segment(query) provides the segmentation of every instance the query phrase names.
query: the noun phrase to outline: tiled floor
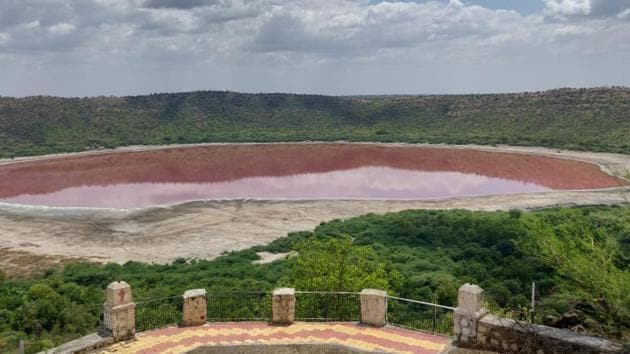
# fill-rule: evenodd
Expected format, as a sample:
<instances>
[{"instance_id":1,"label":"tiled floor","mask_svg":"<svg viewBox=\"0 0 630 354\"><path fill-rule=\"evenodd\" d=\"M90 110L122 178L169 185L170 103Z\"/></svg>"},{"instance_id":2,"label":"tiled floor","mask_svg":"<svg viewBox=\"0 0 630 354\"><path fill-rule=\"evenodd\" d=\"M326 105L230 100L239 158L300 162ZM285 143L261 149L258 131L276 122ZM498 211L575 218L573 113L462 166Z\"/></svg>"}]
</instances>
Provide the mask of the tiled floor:
<instances>
[{"instance_id":1,"label":"tiled floor","mask_svg":"<svg viewBox=\"0 0 630 354\"><path fill-rule=\"evenodd\" d=\"M449 342L448 338L403 329L395 327L374 328L362 326L354 323L296 323L289 326L276 326L263 323L214 323L196 327L180 328L172 327L136 334L136 340L116 344L106 349L103 353L184 353L197 347L211 345L283 344L333 344L371 351L382 351L394 353L438 353L444 350Z\"/></svg>"}]
</instances>

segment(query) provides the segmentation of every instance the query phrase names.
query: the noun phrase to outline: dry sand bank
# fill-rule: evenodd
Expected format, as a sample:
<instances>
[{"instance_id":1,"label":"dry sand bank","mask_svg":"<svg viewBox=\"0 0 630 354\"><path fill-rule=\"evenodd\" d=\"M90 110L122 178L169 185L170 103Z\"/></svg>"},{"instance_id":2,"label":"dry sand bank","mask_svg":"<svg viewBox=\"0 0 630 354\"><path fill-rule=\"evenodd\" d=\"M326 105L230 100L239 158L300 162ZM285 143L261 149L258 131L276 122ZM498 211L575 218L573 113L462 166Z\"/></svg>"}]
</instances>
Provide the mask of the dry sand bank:
<instances>
[{"instance_id":1,"label":"dry sand bank","mask_svg":"<svg viewBox=\"0 0 630 354\"><path fill-rule=\"evenodd\" d=\"M411 209L441 209L464 208L478 210L490 210L518 208L533 208L554 205L593 204L615 204L625 202L624 196L618 191L592 191L588 192L556 192L522 195L508 195L456 198L446 200L401 202L389 201L259 201L197 202L174 206L119 214L115 213L99 216L92 212L67 211L65 215L39 216L32 212L18 212L0 207L0 248L37 254L84 258L104 262L108 261L121 262L132 260L164 263L180 257L193 258L213 258L225 251L243 249L254 245L265 244L292 231L309 230L317 226L321 221L347 218L370 213L383 213ZM6 256L0 254L0 260Z\"/></svg>"},{"instance_id":2,"label":"dry sand bank","mask_svg":"<svg viewBox=\"0 0 630 354\"><path fill-rule=\"evenodd\" d=\"M591 191L559 191L531 194L470 197L423 201L251 201L195 202L172 206L139 210L115 210L35 208L0 205L0 265L9 269L23 266L32 257L40 255L47 260L46 265L53 265L60 260L75 258L104 262L124 262L130 260L164 263L180 257L191 258L213 258L225 251L243 249L254 245L265 244L292 231L314 229L320 222L338 218L347 218L370 213L393 212L408 209L440 209L463 208L478 210L516 209L535 208L555 205L616 204L626 202L628 197L615 189ZM543 148L455 146L451 148L525 153L581 160L597 164L612 175L623 176L630 167L629 155L559 151ZM152 149L161 147L131 147L117 150ZM419 145L426 147L448 147L444 145Z\"/></svg>"}]
</instances>

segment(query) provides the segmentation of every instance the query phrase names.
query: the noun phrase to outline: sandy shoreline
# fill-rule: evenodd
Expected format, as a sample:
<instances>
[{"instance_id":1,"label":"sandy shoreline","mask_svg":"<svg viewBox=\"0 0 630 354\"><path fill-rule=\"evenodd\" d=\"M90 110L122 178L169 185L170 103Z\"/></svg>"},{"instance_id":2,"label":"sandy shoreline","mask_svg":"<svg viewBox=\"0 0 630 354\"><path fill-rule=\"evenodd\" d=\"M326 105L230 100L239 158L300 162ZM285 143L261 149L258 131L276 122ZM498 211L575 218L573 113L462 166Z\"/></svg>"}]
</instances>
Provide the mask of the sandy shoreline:
<instances>
[{"instance_id":1,"label":"sandy shoreline","mask_svg":"<svg viewBox=\"0 0 630 354\"><path fill-rule=\"evenodd\" d=\"M579 191L558 191L539 193L467 197L419 201L351 200L261 201L254 200L194 202L155 208L127 210L121 209L87 209L43 208L0 205L0 266L10 269L24 263L25 257L40 256L59 260L78 258L102 262L124 262L130 260L161 263L170 262L178 257L211 259L226 251L236 250L267 243L292 231L311 230L322 221L348 218L369 213L383 213L411 209L442 209L463 208L477 210L498 210L535 208L559 205L617 204L627 202L629 197L614 189ZM606 173L623 178L630 167L630 155L565 151L542 148L464 145L457 146L416 144L381 144L389 146L409 146L483 150L531 154L578 160L598 164ZM136 146L96 152L100 154L122 151L139 151L177 147L169 145L152 147ZM47 158L48 156L0 161L1 164ZM93 154L87 153L53 155L54 158Z\"/></svg>"}]
</instances>

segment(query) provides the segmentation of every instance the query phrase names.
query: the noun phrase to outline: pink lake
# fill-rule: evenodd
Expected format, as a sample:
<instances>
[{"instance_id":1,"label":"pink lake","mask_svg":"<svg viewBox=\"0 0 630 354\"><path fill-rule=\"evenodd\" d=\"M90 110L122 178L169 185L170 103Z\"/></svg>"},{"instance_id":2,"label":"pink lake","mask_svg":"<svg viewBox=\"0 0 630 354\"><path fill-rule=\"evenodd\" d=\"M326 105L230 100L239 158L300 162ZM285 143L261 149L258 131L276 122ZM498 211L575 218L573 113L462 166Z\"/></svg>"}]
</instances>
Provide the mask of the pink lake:
<instances>
[{"instance_id":1,"label":"pink lake","mask_svg":"<svg viewBox=\"0 0 630 354\"><path fill-rule=\"evenodd\" d=\"M336 144L282 144L277 145L217 146L103 154L16 163L0 166L0 202L14 204L65 207L132 208L205 200L254 199L270 200L291 199L369 199L414 200L480 195L539 192L561 189L602 188L619 184L618 180L602 172L597 166L582 162L527 155L459 150Z\"/></svg>"}]
</instances>

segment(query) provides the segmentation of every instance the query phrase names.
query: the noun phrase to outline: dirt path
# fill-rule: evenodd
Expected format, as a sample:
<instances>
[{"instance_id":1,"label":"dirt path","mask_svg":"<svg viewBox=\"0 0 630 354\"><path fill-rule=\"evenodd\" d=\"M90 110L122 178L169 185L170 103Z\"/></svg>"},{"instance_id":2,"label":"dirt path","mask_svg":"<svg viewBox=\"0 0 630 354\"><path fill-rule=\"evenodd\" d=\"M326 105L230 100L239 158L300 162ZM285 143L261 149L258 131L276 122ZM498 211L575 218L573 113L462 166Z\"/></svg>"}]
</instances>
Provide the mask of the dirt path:
<instances>
[{"instance_id":1,"label":"dirt path","mask_svg":"<svg viewBox=\"0 0 630 354\"><path fill-rule=\"evenodd\" d=\"M6 267L18 266L33 254L62 259L79 258L102 262L123 262L131 260L161 263L168 262L180 257L191 258L213 258L225 251L236 250L267 243L292 231L314 229L320 222L338 218L347 218L370 213L383 213L411 209L440 209L463 208L478 210L490 210L518 208L522 209L558 205L589 204L616 204L628 201L619 190L610 189L595 191L559 191L533 194L469 197L423 201L268 201L196 202L173 206L139 210L114 210L35 208L0 205L0 265ZM630 167L630 156L617 154L603 154L579 152L562 152L541 148L455 146L456 149L473 148L488 151L501 151L537 154L582 160L599 164L605 171L621 177Z\"/></svg>"}]
</instances>

